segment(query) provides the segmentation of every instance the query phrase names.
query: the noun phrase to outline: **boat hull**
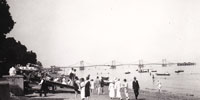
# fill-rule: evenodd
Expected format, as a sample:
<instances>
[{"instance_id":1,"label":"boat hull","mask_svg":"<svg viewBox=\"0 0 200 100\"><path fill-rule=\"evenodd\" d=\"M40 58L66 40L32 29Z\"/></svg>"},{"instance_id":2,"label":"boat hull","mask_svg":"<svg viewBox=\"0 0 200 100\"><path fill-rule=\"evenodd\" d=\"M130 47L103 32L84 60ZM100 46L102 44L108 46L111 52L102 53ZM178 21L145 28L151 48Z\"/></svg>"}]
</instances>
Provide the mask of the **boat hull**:
<instances>
[{"instance_id":1,"label":"boat hull","mask_svg":"<svg viewBox=\"0 0 200 100\"><path fill-rule=\"evenodd\" d=\"M157 76L170 76L170 74L168 73L156 73Z\"/></svg>"}]
</instances>

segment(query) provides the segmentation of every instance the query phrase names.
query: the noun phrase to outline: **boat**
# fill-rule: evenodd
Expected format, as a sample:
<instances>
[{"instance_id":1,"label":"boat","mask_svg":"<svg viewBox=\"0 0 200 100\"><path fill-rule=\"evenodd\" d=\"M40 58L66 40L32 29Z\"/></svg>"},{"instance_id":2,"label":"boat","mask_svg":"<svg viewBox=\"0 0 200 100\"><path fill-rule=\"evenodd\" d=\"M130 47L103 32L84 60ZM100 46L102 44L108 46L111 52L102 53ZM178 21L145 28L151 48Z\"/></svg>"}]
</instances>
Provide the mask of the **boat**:
<instances>
[{"instance_id":1,"label":"boat","mask_svg":"<svg viewBox=\"0 0 200 100\"><path fill-rule=\"evenodd\" d=\"M109 77L102 77L103 80L109 80Z\"/></svg>"},{"instance_id":2,"label":"boat","mask_svg":"<svg viewBox=\"0 0 200 100\"><path fill-rule=\"evenodd\" d=\"M110 81L109 83L109 77L102 77L102 80L105 82L103 83L105 86L109 86Z\"/></svg>"},{"instance_id":3,"label":"boat","mask_svg":"<svg viewBox=\"0 0 200 100\"><path fill-rule=\"evenodd\" d=\"M181 63L177 63L177 66L189 66L196 65L196 63L192 62L183 62Z\"/></svg>"},{"instance_id":4,"label":"boat","mask_svg":"<svg viewBox=\"0 0 200 100\"><path fill-rule=\"evenodd\" d=\"M140 73L145 73L149 72L149 69L141 69L137 71Z\"/></svg>"},{"instance_id":5,"label":"boat","mask_svg":"<svg viewBox=\"0 0 200 100\"><path fill-rule=\"evenodd\" d=\"M156 73L157 76L170 76L170 74L168 73Z\"/></svg>"},{"instance_id":6,"label":"boat","mask_svg":"<svg viewBox=\"0 0 200 100\"><path fill-rule=\"evenodd\" d=\"M175 73L185 72L184 71L184 70L176 70Z\"/></svg>"},{"instance_id":7,"label":"boat","mask_svg":"<svg viewBox=\"0 0 200 100\"><path fill-rule=\"evenodd\" d=\"M151 72L157 72L157 70L151 70Z\"/></svg>"},{"instance_id":8,"label":"boat","mask_svg":"<svg viewBox=\"0 0 200 100\"><path fill-rule=\"evenodd\" d=\"M125 73L125 74L129 74L132 73L128 71L126 72Z\"/></svg>"},{"instance_id":9,"label":"boat","mask_svg":"<svg viewBox=\"0 0 200 100\"><path fill-rule=\"evenodd\" d=\"M157 70L153 69L148 69L150 73L151 72L157 72Z\"/></svg>"}]
</instances>

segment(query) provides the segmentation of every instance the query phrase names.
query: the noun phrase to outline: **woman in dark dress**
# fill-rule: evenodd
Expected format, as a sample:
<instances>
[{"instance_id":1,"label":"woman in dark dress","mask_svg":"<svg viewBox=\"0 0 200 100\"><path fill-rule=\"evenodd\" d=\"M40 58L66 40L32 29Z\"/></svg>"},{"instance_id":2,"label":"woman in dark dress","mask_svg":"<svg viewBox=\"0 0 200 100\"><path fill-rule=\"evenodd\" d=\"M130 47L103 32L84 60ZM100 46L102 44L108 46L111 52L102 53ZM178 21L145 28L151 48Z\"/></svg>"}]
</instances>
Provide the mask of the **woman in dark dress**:
<instances>
[{"instance_id":1,"label":"woman in dark dress","mask_svg":"<svg viewBox=\"0 0 200 100\"><path fill-rule=\"evenodd\" d=\"M87 100L89 100L90 94L90 89L91 83L90 85L89 77L86 77L85 92L85 96Z\"/></svg>"},{"instance_id":2,"label":"woman in dark dress","mask_svg":"<svg viewBox=\"0 0 200 100\"><path fill-rule=\"evenodd\" d=\"M105 83L103 78L101 78L100 85L101 91L103 95L104 93L104 85Z\"/></svg>"},{"instance_id":3,"label":"woman in dark dress","mask_svg":"<svg viewBox=\"0 0 200 100\"><path fill-rule=\"evenodd\" d=\"M81 83L80 82L78 78L79 77L75 77L75 79L73 83L74 88L75 92L75 99L76 99L78 94L80 93L79 89L79 85L77 85Z\"/></svg>"}]
</instances>

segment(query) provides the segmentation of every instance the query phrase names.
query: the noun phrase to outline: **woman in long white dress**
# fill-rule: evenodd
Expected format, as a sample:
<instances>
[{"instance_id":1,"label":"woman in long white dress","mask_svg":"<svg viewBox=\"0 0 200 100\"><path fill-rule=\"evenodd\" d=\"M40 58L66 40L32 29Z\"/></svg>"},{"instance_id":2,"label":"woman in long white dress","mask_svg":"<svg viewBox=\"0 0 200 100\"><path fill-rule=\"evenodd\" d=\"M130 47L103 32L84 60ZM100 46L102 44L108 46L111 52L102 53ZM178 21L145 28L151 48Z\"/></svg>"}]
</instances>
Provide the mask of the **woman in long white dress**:
<instances>
[{"instance_id":1,"label":"woman in long white dress","mask_svg":"<svg viewBox=\"0 0 200 100\"><path fill-rule=\"evenodd\" d=\"M158 80L157 84L158 88L158 92L162 92L161 91L162 86L160 81Z\"/></svg>"},{"instance_id":2,"label":"woman in long white dress","mask_svg":"<svg viewBox=\"0 0 200 100\"><path fill-rule=\"evenodd\" d=\"M95 87L94 80L92 78L90 82L91 85L90 88L92 94Z\"/></svg>"},{"instance_id":3,"label":"woman in long white dress","mask_svg":"<svg viewBox=\"0 0 200 100\"><path fill-rule=\"evenodd\" d=\"M109 89L108 87L109 91L109 96L112 100L115 96L115 90L114 81L111 81L109 85Z\"/></svg>"},{"instance_id":4,"label":"woman in long white dress","mask_svg":"<svg viewBox=\"0 0 200 100\"><path fill-rule=\"evenodd\" d=\"M128 83L126 79L124 79L123 87L124 89L124 93L125 95L127 100L129 100L128 89Z\"/></svg>"},{"instance_id":5,"label":"woman in long white dress","mask_svg":"<svg viewBox=\"0 0 200 100\"><path fill-rule=\"evenodd\" d=\"M120 89L121 91L121 83L119 78L118 80L115 84L116 93L116 97L120 99L121 100L122 100L121 94Z\"/></svg>"},{"instance_id":6,"label":"woman in long white dress","mask_svg":"<svg viewBox=\"0 0 200 100\"><path fill-rule=\"evenodd\" d=\"M81 78L80 81L81 81L80 86L81 91L80 89L81 92L81 100L84 100L85 98L85 83L84 78Z\"/></svg>"}]
</instances>

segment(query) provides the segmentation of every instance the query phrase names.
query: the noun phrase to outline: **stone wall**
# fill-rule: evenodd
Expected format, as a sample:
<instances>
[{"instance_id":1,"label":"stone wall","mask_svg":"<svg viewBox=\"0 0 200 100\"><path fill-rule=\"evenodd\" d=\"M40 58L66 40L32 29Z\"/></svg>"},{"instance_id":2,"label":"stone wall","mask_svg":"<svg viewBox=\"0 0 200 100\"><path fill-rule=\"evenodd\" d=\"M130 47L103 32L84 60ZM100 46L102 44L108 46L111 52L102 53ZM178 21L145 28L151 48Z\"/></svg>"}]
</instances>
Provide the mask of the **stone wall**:
<instances>
[{"instance_id":1,"label":"stone wall","mask_svg":"<svg viewBox=\"0 0 200 100\"><path fill-rule=\"evenodd\" d=\"M12 76L6 75L2 77L4 78L9 82L10 92L11 92L17 96L23 96L24 94L24 80L22 75L18 75Z\"/></svg>"},{"instance_id":2,"label":"stone wall","mask_svg":"<svg viewBox=\"0 0 200 100\"><path fill-rule=\"evenodd\" d=\"M10 100L10 96L9 85L8 81L2 80L0 80L0 100Z\"/></svg>"}]
</instances>

